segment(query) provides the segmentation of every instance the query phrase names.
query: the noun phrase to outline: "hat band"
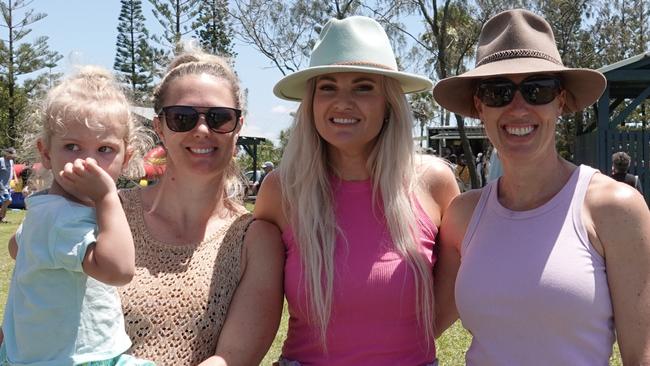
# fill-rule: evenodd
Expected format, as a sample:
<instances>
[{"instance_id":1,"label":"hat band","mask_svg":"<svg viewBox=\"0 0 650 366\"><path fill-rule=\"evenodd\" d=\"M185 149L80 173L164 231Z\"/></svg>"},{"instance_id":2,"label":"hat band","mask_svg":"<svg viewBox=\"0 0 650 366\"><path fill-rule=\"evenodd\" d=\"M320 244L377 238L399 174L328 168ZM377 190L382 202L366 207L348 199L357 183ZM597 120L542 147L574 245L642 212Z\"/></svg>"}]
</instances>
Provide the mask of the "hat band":
<instances>
[{"instance_id":1,"label":"hat band","mask_svg":"<svg viewBox=\"0 0 650 366\"><path fill-rule=\"evenodd\" d=\"M329 65L335 66L336 65L341 65L346 66L344 65L353 66L366 66L378 68L387 70L392 71L397 71L397 70L391 67L382 64L370 62L362 61L346 61L342 62L337 62Z\"/></svg>"},{"instance_id":2,"label":"hat band","mask_svg":"<svg viewBox=\"0 0 650 366\"><path fill-rule=\"evenodd\" d=\"M494 62L506 59L517 58L527 58L527 57L544 59L560 66L563 66L562 62L556 59L556 58L545 53L537 50L525 49L514 49L510 50L501 51L497 52L485 57L476 63L475 67L481 66L485 64Z\"/></svg>"}]
</instances>

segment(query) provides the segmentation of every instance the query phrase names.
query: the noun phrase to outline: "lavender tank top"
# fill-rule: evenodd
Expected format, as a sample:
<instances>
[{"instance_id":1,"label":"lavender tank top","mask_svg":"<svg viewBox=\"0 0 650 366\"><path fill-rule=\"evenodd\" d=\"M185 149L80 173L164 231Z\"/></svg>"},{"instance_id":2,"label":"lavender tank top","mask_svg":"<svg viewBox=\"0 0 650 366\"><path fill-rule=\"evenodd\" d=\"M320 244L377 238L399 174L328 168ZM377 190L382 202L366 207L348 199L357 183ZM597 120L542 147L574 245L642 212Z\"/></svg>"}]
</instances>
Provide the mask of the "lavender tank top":
<instances>
[{"instance_id":1,"label":"lavender tank top","mask_svg":"<svg viewBox=\"0 0 650 366\"><path fill-rule=\"evenodd\" d=\"M495 365L560 365L585 366L608 365L614 339L613 314L604 258L593 248L583 225L581 211L589 182L596 170L583 165L574 171L566 185L549 201L540 207L527 211L512 211L503 207L497 200L497 181L493 181L485 187L471 219L461 247L462 260L456 283L456 300L462 323L473 335L472 343L466 355L466 365Z\"/></svg>"},{"instance_id":2,"label":"lavender tank top","mask_svg":"<svg viewBox=\"0 0 650 366\"><path fill-rule=\"evenodd\" d=\"M287 336L282 353L286 360L297 361L301 365L338 365L413 366L431 364L435 359L435 345L425 343L425 330L418 325L416 310L415 278L404 258L393 250L393 244L382 211L380 201L372 210L372 189L370 180L362 181L345 181L333 180L333 196L337 223L347 239L347 244L341 236L337 237L334 259L334 275L332 311L327 336L327 353L323 352L318 330L310 320L299 251L291 228L284 228L282 236L287 252L284 283L290 316ZM420 235L421 252L432 268L435 259L433 248L437 229L418 204L416 212Z\"/></svg>"}]
</instances>

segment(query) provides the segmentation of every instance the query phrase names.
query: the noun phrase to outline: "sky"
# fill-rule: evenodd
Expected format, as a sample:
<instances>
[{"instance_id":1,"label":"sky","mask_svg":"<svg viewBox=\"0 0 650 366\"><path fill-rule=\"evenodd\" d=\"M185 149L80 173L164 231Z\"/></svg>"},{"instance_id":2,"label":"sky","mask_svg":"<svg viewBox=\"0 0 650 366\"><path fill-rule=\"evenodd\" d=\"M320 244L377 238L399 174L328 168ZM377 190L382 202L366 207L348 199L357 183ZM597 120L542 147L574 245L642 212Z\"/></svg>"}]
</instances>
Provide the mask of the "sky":
<instances>
[{"instance_id":1,"label":"sky","mask_svg":"<svg viewBox=\"0 0 650 366\"><path fill-rule=\"evenodd\" d=\"M47 17L31 25L32 32L30 36L48 36L50 49L58 51L64 57L55 71L66 73L74 72L75 66L87 64L101 65L112 71L116 50L117 28L120 9L120 0L35 0L27 7L46 14ZM249 46L235 39L235 50L238 54L235 63L235 69L241 79L242 87L248 90L248 110L243 128L242 135L246 136L265 137L277 144L280 131L288 127L291 121L289 113L297 108L297 103L285 101L273 96L272 89L276 82L282 78L282 74L269 63L268 59ZM151 6L147 0L142 0L143 11L147 21L147 26L151 34L160 34L162 29L151 12ZM0 34L5 38L4 30L0 30ZM19 18L24 13L20 11Z\"/></svg>"}]
</instances>

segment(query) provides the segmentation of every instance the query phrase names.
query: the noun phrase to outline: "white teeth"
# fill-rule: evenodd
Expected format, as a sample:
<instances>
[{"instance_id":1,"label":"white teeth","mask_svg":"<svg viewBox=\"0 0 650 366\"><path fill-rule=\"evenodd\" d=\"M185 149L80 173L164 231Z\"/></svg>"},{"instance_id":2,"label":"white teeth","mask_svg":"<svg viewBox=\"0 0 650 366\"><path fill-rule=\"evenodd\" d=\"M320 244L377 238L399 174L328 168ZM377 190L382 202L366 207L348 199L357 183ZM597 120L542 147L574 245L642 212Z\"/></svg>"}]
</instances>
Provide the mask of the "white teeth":
<instances>
[{"instance_id":1,"label":"white teeth","mask_svg":"<svg viewBox=\"0 0 650 366\"><path fill-rule=\"evenodd\" d=\"M357 119L347 118L332 118L332 122L339 124L352 124L357 122L358 121Z\"/></svg>"},{"instance_id":2,"label":"white teeth","mask_svg":"<svg viewBox=\"0 0 650 366\"><path fill-rule=\"evenodd\" d=\"M215 148L190 148L190 150L192 153L199 154L207 154L215 150L213 149Z\"/></svg>"},{"instance_id":3,"label":"white teeth","mask_svg":"<svg viewBox=\"0 0 650 366\"><path fill-rule=\"evenodd\" d=\"M535 128L531 126L526 126L528 127L506 127L506 131L510 134L519 136L523 136L528 134L532 132Z\"/></svg>"}]
</instances>

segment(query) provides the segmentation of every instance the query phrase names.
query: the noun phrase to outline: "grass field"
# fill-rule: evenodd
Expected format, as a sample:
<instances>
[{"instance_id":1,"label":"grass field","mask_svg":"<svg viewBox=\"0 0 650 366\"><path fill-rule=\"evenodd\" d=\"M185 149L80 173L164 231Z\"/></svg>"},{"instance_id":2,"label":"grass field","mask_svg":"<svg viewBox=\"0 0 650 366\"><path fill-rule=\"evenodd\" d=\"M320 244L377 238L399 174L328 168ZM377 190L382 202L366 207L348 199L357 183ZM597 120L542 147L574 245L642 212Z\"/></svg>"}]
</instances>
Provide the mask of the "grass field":
<instances>
[{"instance_id":1,"label":"grass field","mask_svg":"<svg viewBox=\"0 0 650 366\"><path fill-rule=\"evenodd\" d=\"M470 343L471 339L469 333L461 326L460 322L456 322L450 329L445 332L441 338L437 340L437 350L440 363L441 366L460 366L464 365L464 353ZM0 224L0 304L4 313L4 306L7 296L10 278L13 268L13 261L9 256L5 246L10 237L15 231L18 225L24 216L24 211L10 211L7 216L8 224ZM282 343L287 333L287 328L288 316L285 305L282 321L274 343L263 361L261 365L271 365L273 361L277 360L281 352ZM617 347L615 347L614 354L609 365L622 366Z\"/></svg>"},{"instance_id":2,"label":"grass field","mask_svg":"<svg viewBox=\"0 0 650 366\"><path fill-rule=\"evenodd\" d=\"M462 326L459 320L453 325L440 338L436 340L436 348L440 366L461 366L465 365L464 358L464 354L471 342L471 336ZM287 325L288 315L285 304L282 321L278 332L272 346L260 365L271 365L273 361L277 360L281 352L282 343L287 331ZM615 366L623 366L620 357L617 345L615 345L613 354L610 360L610 365Z\"/></svg>"},{"instance_id":3,"label":"grass field","mask_svg":"<svg viewBox=\"0 0 650 366\"><path fill-rule=\"evenodd\" d=\"M9 210L6 217L7 223L0 224L0 304L2 307L0 319L4 317L4 305L5 305L8 293L10 280L14 265L13 259L9 256L7 246L9 239L13 235L24 216L25 211L21 210Z\"/></svg>"}]
</instances>

